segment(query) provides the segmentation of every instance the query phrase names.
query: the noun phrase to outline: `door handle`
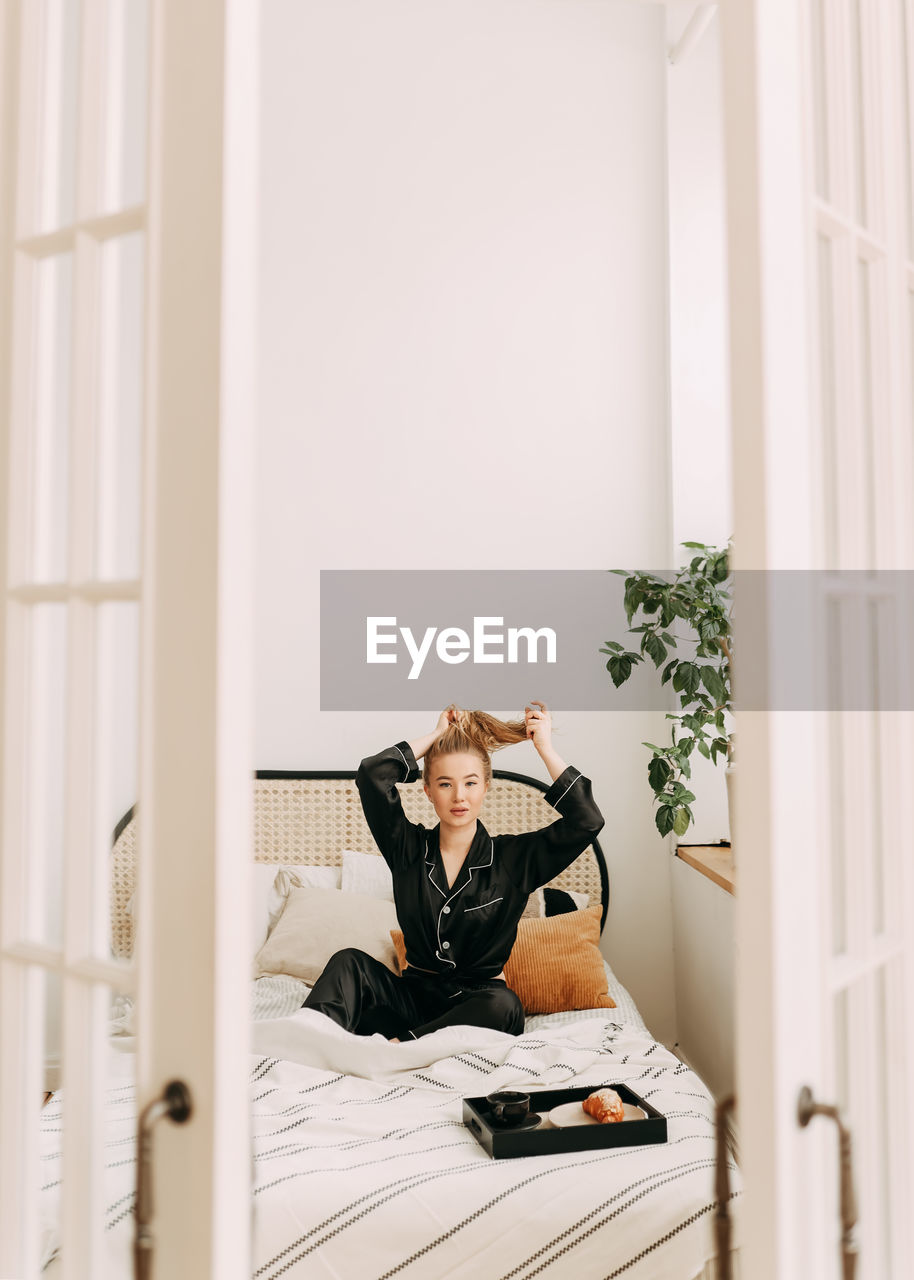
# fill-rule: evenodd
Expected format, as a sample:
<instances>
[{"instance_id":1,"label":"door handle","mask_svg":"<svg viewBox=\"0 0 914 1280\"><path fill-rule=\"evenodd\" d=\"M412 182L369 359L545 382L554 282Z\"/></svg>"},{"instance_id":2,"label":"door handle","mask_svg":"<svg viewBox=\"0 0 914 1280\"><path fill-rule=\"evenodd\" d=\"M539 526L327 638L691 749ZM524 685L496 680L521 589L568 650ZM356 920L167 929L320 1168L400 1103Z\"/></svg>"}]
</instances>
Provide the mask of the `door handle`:
<instances>
[{"instance_id":1,"label":"door handle","mask_svg":"<svg viewBox=\"0 0 914 1280\"><path fill-rule=\"evenodd\" d=\"M833 1120L837 1127L839 1138L839 1159L841 1235L841 1256L843 1280L854 1280L858 1253L853 1229L857 1220L857 1210L853 1174L851 1135L837 1106L817 1103L809 1086L804 1086L799 1093L797 1108L797 1117L800 1127L805 1128L813 1116L820 1115Z\"/></svg>"},{"instance_id":2,"label":"door handle","mask_svg":"<svg viewBox=\"0 0 914 1280\"><path fill-rule=\"evenodd\" d=\"M161 1096L148 1104L139 1115L137 1136L138 1168L135 1213L134 1256L134 1280L150 1280L154 1239L151 1228L153 1213L152 1181L153 1127L159 1119L166 1117L176 1124L183 1124L191 1117L193 1108L190 1090L182 1080L172 1080L165 1087Z\"/></svg>"}]
</instances>

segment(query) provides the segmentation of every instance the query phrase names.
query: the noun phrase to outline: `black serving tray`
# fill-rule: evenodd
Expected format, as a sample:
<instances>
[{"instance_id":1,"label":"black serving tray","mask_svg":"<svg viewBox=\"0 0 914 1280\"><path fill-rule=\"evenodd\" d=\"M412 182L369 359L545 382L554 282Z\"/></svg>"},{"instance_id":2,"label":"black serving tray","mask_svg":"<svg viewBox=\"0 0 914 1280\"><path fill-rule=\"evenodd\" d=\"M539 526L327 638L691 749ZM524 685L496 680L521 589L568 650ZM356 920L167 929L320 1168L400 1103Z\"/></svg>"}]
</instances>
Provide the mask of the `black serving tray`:
<instances>
[{"instance_id":1,"label":"black serving tray","mask_svg":"<svg viewBox=\"0 0 914 1280\"><path fill-rule=\"evenodd\" d=\"M597 1149L663 1143L667 1141L667 1119L624 1084L614 1084L530 1091L530 1110L542 1116L542 1125L521 1130L503 1126L495 1121L485 1097L463 1098L463 1120L475 1138L491 1157L498 1159L588 1151ZM591 1093L604 1086L616 1089L623 1101L642 1108L648 1119L603 1124L574 1126L559 1128L547 1124L547 1113L555 1107L570 1102L582 1102Z\"/></svg>"}]
</instances>

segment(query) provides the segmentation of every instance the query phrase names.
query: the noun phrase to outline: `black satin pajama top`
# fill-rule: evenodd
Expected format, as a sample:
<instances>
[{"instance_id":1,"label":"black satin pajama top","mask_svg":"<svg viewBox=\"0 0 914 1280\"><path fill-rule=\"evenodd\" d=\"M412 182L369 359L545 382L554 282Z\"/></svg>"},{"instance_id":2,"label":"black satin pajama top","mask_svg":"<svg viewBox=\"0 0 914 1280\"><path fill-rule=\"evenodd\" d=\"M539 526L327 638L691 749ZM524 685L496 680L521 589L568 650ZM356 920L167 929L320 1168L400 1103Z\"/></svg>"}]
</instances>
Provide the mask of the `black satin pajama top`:
<instances>
[{"instance_id":1,"label":"black satin pajama top","mask_svg":"<svg viewBox=\"0 0 914 1280\"><path fill-rule=\"evenodd\" d=\"M591 782L570 765L544 794L547 802L559 811L560 818L543 829L523 834L490 836L478 819L474 839L454 884L449 889L439 846L440 823L430 830L405 818L396 784L415 781L421 773L409 745L405 741L361 762L356 778L365 817L379 849L392 872L396 908L410 966L447 977L471 981L492 979L501 974L516 939L518 924L530 894L569 866L594 841L605 822L593 799Z\"/></svg>"}]
</instances>

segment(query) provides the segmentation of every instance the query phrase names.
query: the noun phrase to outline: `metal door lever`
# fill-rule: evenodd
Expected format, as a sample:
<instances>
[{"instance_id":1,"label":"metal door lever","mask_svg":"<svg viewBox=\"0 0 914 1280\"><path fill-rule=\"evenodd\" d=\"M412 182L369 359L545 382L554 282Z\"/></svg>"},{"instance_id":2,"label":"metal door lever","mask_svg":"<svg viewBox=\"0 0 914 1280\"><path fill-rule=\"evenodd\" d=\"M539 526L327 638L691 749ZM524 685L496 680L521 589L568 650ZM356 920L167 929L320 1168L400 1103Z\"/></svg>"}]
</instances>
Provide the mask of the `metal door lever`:
<instances>
[{"instance_id":1,"label":"metal door lever","mask_svg":"<svg viewBox=\"0 0 914 1280\"><path fill-rule=\"evenodd\" d=\"M177 1124L184 1124L192 1115L192 1101L189 1089L183 1081L173 1079L165 1087L161 1096L148 1104L139 1115L137 1139L138 1169L135 1209L134 1264L134 1280L149 1280L152 1273L151 1268L154 1240L150 1225L153 1217L152 1176L153 1127L160 1118L167 1117Z\"/></svg>"},{"instance_id":2,"label":"metal door lever","mask_svg":"<svg viewBox=\"0 0 914 1280\"><path fill-rule=\"evenodd\" d=\"M853 1175L851 1134L845 1123L837 1106L817 1103L811 1090L807 1085L800 1090L797 1108L797 1116L800 1127L806 1127L814 1115L821 1115L834 1121L838 1129L839 1138L841 1241L842 1280L855 1280L858 1252L853 1230L857 1220L857 1211Z\"/></svg>"}]
</instances>

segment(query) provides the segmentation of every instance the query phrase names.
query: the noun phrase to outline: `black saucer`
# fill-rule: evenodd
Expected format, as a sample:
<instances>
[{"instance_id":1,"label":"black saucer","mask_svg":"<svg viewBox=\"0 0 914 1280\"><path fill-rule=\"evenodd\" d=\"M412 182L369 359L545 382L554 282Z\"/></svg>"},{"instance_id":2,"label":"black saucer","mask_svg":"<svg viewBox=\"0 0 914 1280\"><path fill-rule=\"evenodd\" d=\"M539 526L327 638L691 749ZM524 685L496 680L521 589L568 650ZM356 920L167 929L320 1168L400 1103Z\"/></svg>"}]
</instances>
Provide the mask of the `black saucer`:
<instances>
[{"instance_id":1,"label":"black saucer","mask_svg":"<svg viewBox=\"0 0 914 1280\"><path fill-rule=\"evenodd\" d=\"M542 1118L539 1114L530 1112L520 1123L506 1123L497 1119L490 1113L487 1118L492 1130L519 1132L536 1127L542 1122Z\"/></svg>"}]
</instances>

